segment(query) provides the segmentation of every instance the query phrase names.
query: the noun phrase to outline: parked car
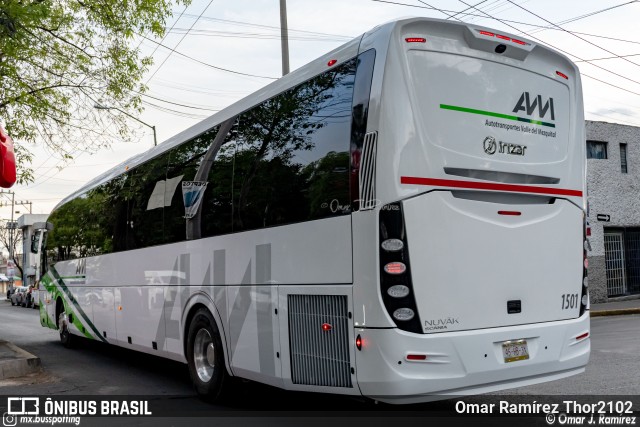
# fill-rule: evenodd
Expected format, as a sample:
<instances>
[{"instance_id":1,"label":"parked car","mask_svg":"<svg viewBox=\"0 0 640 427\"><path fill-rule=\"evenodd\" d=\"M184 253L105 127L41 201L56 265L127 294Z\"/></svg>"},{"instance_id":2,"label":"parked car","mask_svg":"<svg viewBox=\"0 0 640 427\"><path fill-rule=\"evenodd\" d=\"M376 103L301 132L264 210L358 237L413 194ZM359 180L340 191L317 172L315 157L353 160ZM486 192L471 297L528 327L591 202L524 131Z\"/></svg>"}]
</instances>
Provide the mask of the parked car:
<instances>
[{"instance_id":1,"label":"parked car","mask_svg":"<svg viewBox=\"0 0 640 427\"><path fill-rule=\"evenodd\" d=\"M30 292L31 298L31 307L35 309L39 308L40 302L40 289L39 282L36 282L32 287L31 294Z\"/></svg>"},{"instance_id":2,"label":"parked car","mask_svg":"<svg viewBox=\"0 0 640 427\"><path fill-rule=\"evenodd\" d=\"M15 292L16 288L14 287L7 289L7 300L11 301L11 295Z\"/></svg>"},{"instance_id":3,"label":"parked car","mask_svg":"<svg viewBox=\"0 0 640 427\"><path fill-rule=\"evenodd\" d=\"M20 287L15 287L15 290L11 296L11 301L12 305L22 305L23 301L25 301L26 295L28 288L24 286L18 286Z\"/></svg>"}]
</instances>

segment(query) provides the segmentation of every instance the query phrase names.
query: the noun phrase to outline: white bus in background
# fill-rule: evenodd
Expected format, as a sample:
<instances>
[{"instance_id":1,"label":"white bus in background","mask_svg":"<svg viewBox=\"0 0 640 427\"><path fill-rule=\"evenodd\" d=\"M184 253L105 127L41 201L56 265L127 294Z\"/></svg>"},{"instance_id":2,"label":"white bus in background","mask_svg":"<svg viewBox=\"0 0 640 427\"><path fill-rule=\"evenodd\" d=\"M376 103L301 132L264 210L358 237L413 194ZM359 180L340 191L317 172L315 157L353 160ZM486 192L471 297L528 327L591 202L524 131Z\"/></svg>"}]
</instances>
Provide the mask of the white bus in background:
<instances>
[{"instance_id":1,"label":"white bus in background","mask_svg":"<svg viewBox=\"0 0 640 427\"><path fill-rule=\"evenodd\" d=\"M42 325L58 329L65 345L77 335L187 363L197 392L214 400L224 392L231 375L291 390L360 395L391 403L421 402L440 396L486 392L560 379L583 372L590 350L584 224L585 202L585 144L580 76L575 65L559 53L526 39L472 24L417 18L386 23L271 84L142 155L133 158L97 178L61 202L49 218L54 227L48 238L48 252L54 260L42 282L48 291L40 310Z\"/></svg>"}]
</instances>

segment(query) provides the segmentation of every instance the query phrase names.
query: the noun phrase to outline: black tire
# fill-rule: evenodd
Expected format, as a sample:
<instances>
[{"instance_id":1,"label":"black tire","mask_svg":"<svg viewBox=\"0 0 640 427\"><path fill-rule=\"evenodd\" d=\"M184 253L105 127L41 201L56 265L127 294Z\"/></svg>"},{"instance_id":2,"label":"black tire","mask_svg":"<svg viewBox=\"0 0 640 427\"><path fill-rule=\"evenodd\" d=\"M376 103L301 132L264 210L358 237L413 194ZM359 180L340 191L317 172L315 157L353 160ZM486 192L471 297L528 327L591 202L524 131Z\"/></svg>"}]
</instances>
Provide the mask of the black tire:
<instances>
[{"instance_id":1,"label":"black tire","mask_svg":"<svg viewBox=\"0 0 640 427\"><path fill-rule=\"evenodd\" d=\"M73 348L75 341L75 337L70 333L66 323L68 320L65 315L63 302L57 301L56 312L57 325L59 330L60 336L60 340L63 346L67 348Z\"/></svg>"},{"instance_id":2,"label":"black tire","mask_svg":"<svg viewBox=\"0 0 640 427\"><path fill-rule=\"evenodd\" d=\"M226 369L222 344L219 331L214 319L207 309L202 308L196 312L189 326L187 337L187 354L188 366L193 385L196 391L202 399L211 402L222 400L229 392L231 380ZM213 354L210 353L213 348Z\"/></svg>"},{"instance_id":3,"label":"black tire","mask_svg":"<svg viewBox=\"0 0 640 427\"><path fill-rule=\"evenodd\" d=\"M17 305L15 304L13 299L9 300L11 301L11 305L13 306Z\"/></svg>"}]
</instances>

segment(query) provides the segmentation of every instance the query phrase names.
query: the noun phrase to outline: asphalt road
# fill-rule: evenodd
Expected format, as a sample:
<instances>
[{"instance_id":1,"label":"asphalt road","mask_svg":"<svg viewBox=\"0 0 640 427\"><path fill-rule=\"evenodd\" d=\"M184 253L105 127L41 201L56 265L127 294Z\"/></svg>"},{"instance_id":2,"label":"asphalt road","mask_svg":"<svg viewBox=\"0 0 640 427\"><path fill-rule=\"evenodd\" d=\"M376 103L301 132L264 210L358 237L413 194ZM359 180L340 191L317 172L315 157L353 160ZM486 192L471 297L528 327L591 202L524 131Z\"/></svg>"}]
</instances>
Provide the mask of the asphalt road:
<instances>
[{"instance_id":1,"label":"asphalt road","mask_svg":"<svg viewBox=\"0 0 640 427\"><path fill-rule=\"evenodd\" d=\"M39 326L37 310L13 307L7 301L0 301L0 339L8 340L41 358L45 374L30 381L0 381L0 395L23 395L27 394L50 395L154 395L153 399L166 399L168 404L175 404L203 414L218 410L232 411L261 410L350 410L371 409L398 410L397 406L375 405L348 397L289 392L253 383L239 384L232 400L224 405L213 405L199 401L192 389L186 365L160 358L84 340L82 345L70 350L60 344L57 332ZM584 374L553 382L501 392L500 396L559 395L635 395L635 410L639 410L640 380L640 315L592 318L592 349L591 360ZM446 410L451 408L451 404L436 402L410 406L411 410ZM471 398L478 402L491 401L499 396L484 395Z\"/></svg>"}]
</instances>

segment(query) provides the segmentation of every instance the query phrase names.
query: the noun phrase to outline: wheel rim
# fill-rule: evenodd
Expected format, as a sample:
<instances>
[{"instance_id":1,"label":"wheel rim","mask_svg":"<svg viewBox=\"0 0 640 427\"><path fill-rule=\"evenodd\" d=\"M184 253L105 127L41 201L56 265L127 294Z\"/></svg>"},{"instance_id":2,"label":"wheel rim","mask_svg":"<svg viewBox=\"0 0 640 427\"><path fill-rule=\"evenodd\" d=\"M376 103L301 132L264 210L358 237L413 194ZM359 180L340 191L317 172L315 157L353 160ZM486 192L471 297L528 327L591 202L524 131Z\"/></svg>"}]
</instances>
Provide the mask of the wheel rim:
<instances>
[{"instance_id":1,"label":"wheel rim","mask_svg":"<svg viewBox=\"0 0 640 427\"><path fill-rule=\"evenodd\" d=\"M195 338L193 346L194 346L194 363L197 375L202 382L209 382L213 375L215 368L215 347L211 335L208 330L203 328L198 331Z\"/></svg>"}]
</instances>

